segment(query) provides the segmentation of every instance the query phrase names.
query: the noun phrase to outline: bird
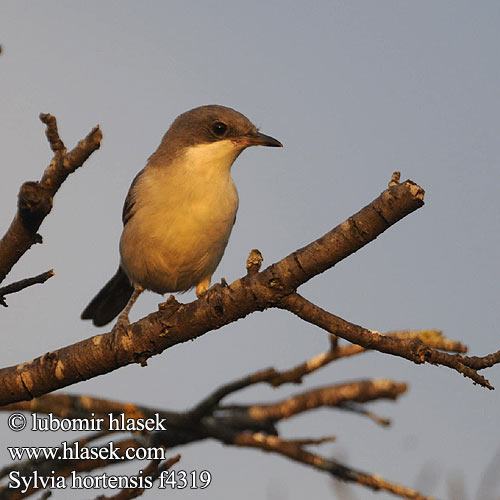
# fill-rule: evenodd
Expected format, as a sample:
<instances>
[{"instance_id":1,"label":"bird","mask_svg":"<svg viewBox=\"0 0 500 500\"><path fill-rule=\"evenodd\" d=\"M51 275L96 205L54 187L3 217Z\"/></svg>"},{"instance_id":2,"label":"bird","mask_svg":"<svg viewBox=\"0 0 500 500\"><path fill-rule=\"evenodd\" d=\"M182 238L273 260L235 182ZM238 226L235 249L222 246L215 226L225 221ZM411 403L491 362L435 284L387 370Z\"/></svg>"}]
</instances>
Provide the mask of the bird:
<instances>
[{"instance_id":1,"label":"bird","mask_svg":"<svg viewBox=\"0 0 500 500\"><path fill-rule=\"evenodd\" d=\"M231 175L231 167L242 151L251 146L283 147L278 140L262 133L246 116L231 108L219 105L205 105L190 110L178 116L164 135L157 149L149 158L145 166L132 181L122 211L123 228L119 244L120 260L118 270L91 301L81 315L81 319L90 319L95 326L104 326L120 315L114 327L129 325L129 312L141 293L148 290L161 294L186 291L196 288L196 297L201 297L210 288L211 278L222 258L234 224L239 203L238 193Z\"/></svg>"}]
</instances>

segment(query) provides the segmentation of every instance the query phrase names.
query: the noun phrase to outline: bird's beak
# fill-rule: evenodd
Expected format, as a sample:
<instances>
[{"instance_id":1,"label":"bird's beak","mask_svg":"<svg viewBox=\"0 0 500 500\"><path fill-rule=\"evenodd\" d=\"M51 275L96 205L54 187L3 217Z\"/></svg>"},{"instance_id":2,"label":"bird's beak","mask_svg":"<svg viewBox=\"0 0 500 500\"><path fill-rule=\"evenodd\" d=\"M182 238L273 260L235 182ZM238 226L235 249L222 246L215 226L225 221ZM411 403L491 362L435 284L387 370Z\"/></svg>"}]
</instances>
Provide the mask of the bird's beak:
<instances>
[{"instance_id":1,"label":"bird's beak","mask_svg":"<svg viewBox=\"0 0 500 500\"><path fill-rule=\"evenodd\" d=\"M261 145L259 146L278 147L283 147L282 143L270 136L260 133L255 134L242 136L237 138L235 142L239 145L245 147L254 146Z\"/></svg>"}]
</instances>

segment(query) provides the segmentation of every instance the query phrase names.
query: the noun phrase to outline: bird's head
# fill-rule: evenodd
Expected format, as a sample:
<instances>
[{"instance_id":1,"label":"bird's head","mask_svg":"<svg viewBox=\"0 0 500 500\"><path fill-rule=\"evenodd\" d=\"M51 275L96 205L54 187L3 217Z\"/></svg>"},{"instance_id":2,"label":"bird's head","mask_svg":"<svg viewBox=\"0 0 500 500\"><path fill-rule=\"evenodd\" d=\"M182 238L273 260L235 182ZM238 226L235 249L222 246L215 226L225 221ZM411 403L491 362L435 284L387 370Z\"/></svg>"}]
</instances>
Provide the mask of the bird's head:
<instances>
[{"instance_id":1,"label":"bird's head","mask_svg":"<svg viewBox=\"0 0 500 500\"><path fill-rule=\"evenodd\" d=\"M282 147L281 143L272 137L262 134L252 122L242 114L231 108L218 105L207 105L195 108L182 114L177 117L163 138L162 142L154 156L172 159L182 154L186 154L209 163L218 163L230 166L241 152L249 146L257 146Z\"/></svg>"}]
</instances>

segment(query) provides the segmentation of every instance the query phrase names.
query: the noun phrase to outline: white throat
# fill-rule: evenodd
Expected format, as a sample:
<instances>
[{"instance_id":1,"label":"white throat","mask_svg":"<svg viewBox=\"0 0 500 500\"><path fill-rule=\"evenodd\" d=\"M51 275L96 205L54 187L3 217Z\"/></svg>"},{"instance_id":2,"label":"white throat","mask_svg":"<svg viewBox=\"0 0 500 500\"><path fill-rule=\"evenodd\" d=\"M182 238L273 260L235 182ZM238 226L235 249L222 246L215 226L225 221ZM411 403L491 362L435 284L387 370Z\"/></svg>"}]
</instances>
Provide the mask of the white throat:
<instances>
[{"instance_id":1,"label":"white throat","mask_svg":"<svg viewBox=\"0 0 500 500\"><path fill-rule=\"evenodd\" d=\"M227 138L226 140L217 141L212 143L206 143L200 144L186 148L185 152L178 160L182 163L184 167L190 170L194 170L193 174L212 177L214 175L225 173L228 174L232 165L243 149Z\"/></svg>"}]
</instances>

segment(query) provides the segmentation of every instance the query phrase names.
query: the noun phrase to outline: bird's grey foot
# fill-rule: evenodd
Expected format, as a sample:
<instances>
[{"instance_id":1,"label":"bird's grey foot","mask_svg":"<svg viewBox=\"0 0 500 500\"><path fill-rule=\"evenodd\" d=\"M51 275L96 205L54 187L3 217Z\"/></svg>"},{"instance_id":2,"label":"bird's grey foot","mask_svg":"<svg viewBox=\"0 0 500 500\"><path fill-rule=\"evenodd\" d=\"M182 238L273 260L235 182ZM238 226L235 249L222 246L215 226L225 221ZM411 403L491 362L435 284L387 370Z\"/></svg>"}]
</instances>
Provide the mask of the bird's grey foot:
<instances>
[{"instance_id":1,"label":"bird's grey foot","mask_svg":"<svg viewBox=\"0 0 500 500\"><path fill-rule=\"evenodd\" d=\"M112 329L113 332L116 332L121 329L127 330L130 325L130 321L128 315L128 311L123 310L119 316L115 324Z\"/></svg>"},{"instance_id":2,"label":"bird's grey foot","mask_svg":"<svg viewBox=\"0 0 500 500\"><path fill-rule=\"evenodd\" d=\"M123 310L120 314L116 323L114 327L113 326L113 331L116 331L122 328L126 331L130 325L129 317L129 313L132 307L141 293L145 290L140 286L136 285L132 294L127 304Z\"/></svg>"}]
</instances>

